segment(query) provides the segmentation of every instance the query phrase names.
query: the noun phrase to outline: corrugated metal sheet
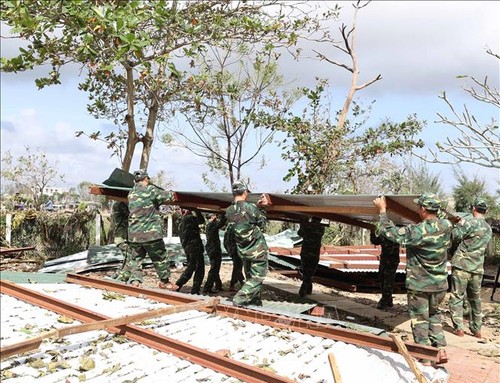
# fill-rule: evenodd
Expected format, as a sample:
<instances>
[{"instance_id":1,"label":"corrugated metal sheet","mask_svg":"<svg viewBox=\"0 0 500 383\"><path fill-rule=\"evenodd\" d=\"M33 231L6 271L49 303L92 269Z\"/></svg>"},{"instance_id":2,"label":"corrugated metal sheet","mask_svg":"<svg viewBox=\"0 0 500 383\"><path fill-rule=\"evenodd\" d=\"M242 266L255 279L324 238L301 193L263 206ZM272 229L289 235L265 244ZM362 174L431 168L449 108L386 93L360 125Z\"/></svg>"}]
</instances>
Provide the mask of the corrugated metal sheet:
<instances>
[{"instance_id":1,"label":"corrugated metal sheet","mask_svg":"<svg viewBox=\"0 0 500 383\"><path fill-rule=\"evenodd\" d=\"M372 204L377 195L315 195L272 193L266 191L249 194L248 201L256 203L263 192L270 196L271 204L265 208L270 219L297 222L305 217L316 216L332 221L368 228L372 227L372 222L378 221L378 209ZM187 208L195 208L208 212L219 212L231 204L233 197L231 193L196 192L188 191L174 191L174 200L169 204ZM396 224L406 224L419 221L418 207L413 201L418 195L387 195L388 215ZM124 190L123 183L115 183L110 176L105 185L92 185L91 194L105 195L118 200L126 200L129 190Z\"/></svg>"},{"instance_id":2,"label":"corrugated metal sheet","mask_svg":"<svg viewBox=\"0 0 500 383\"><path fill-rule=\"evenodd\" d=\"M344 383L367 381L378 382L415 382L415 377L401 355L348 344L341 342L241 320L193 310L147 321L138 325L163 335L209 351L228 350L230 358L248 364L261 367L300 382L334 382L327 355L334 352ZM82 379L86 381L111 382L129 381L142 382L170 381L175 382L208 382L236 381L223 375L165 353L160 353L130 341L122 342L118 336L110 335L102 331L67 336L63 342L53 343L44 340L40 351L30 357L12 357L2 362L2 373L11 375L9 382L15 383L32 381L49 382L76 382ZM135 297L124 297L120 299L107 299L104 291L77 285L35 285L26 286L31 289L112 317L126 315L160 307L159 303ZM54 325L60 326L57 315L1 294L2 312L2 345L8 344L34 336L41 331ZM445 370L421 366L422 370L429 381L445 382L449 379ZM81 371L81 358L85 355L95 361L95 368L88 371ZM55 368L57 362L62 364Z\"/></svg>"}]
</instances>

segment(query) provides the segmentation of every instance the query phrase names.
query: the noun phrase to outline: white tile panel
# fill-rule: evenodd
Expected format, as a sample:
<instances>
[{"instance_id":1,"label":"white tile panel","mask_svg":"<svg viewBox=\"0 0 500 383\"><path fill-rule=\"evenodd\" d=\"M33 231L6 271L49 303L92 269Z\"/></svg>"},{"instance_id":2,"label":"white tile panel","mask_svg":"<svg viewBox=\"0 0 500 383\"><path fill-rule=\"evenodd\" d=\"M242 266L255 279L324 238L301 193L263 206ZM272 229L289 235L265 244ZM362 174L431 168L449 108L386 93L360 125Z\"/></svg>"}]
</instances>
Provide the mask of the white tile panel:
<instances>
[{"instance_id":1,"label":"white tile panel","mask_svg":"<svg viewBox=\"0 0 500 383\"><path fill-rule=\"evenodd\" d=\"M255 366L259 366L300 382L334 382L328 360L328 353L334 352L344 383L365 381L378 382L413 382L417 380L401 355L348 344L324 338L212 314L192 310L187 312L173 314L152 320L141 326L165 336L214 352L223 349L229 350L231 359ZM89 352L96 361L96 368L85 373L87 380L94 378L100 382L113 382L135 379L139 382L159 381L159 377L169 376L168 382L194 382L199 379L211 382L236 380L225 375L130 341L120 344L113 341L116 337L104 331L95 331L69 336L63 340L70 343L68 352L47 342L42 345L42 351L35 355L47 362L51 356L44 352L58 348L72 366L71 372L78 375L78 360L84 352ZM74 285L25 285L29 288L111 317L127 315L165 306L166 305L141 298L124 296L123 299L107 300L101 290ZM37 323L33 335L57 322L58 315L29 305L2 294L2 313L10 313L2 316L2 345L25 339L26 335L18 330L28 323ZM2 363L2 371L16 361L21 363L10 369L17 374L21 377L9 379L8 382L18 383L36 376L38 370L25 366L26 358L14 357ZM429 381L446 382L449 377L445 370L422 366L423 371ZM67 369L43 377L44 381L55 382L69 375ZM117 364L121 367L118 371L106 375L105 371L111 371Z\"/></svg>"}]
</instances>

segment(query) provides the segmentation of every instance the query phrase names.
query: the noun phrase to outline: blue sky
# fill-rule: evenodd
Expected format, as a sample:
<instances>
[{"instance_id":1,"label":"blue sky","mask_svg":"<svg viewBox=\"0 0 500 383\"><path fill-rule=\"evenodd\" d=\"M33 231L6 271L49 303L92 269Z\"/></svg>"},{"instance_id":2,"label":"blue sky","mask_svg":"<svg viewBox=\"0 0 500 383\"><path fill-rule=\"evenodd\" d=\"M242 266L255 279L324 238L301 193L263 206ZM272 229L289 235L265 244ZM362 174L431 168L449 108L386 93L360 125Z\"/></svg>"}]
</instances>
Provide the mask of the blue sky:
<instances>
[{"instance_id":1,"label":"blue sky","mask_svg":"<svg viewBox=\"0 0 500 383\"><path fill-rule=\"evenodd\" d=\"M459 110L464 103L477 118L486 121L493 117L499 119L498 110L474 101L460 88L467 84L455 76L465 74L482 79L487 75L491 84L499 88L499 62L485 53L486 47L500 53L500 2L481 1L431 2L374 1L358 14L357 54L360 65L360 82L368 81L380 73L384 79L356 94L364 102L377 100L373 108L371 123L375 124L388 116L392 121L402 121L410 114L416 113L418 118L429 123L421 136L429 146L455 133L451 127L434 123L438 118L437 113L450 115L448 108L437 96L445 90ZM1 75L1 152L11 151L14 156L22 154L25 146L40 147L65 175L65 183L51 186L71 187L82 181L101 183L120 162L104 146L84 137L76 138L75 132L81 130L88 132L106 129L107 122L96 120L86 114L86 95L77 89L78 80L76 70L65 75L63 84L38 90L34 84L35 72ZM163 169L174 181L174 190L207 191L199 175L206 169L202 161L183 150L168 149L161 144L155 142L149 169L152 174ZM290 61L284 63L281 70L289 78L311 84L315 76L329 78L339 109L347 89L348 73L327 63L310 61L299 64ZM280 158L278 150L268 150L269 165L251 179L256 191L268 191L281 192L293 186L281 180L288 167ZM491 193L499 188L500 170L464 165L466 172L485 180ZM433 172L440 176L446 190L450 191L454 184L452 169L444 165L429 165ZM2 39L2 55L7 56L15 51L16 41ZM350 2L339 2L343 8L341 20L349 24L352 17ZM139 150L131 168L138 167ZM334 55L332 49L323 51L328 55ZM2 25L2 37L7 32ZM338 22L331 28L339 28Z\"/></svg>"}]
</instances>

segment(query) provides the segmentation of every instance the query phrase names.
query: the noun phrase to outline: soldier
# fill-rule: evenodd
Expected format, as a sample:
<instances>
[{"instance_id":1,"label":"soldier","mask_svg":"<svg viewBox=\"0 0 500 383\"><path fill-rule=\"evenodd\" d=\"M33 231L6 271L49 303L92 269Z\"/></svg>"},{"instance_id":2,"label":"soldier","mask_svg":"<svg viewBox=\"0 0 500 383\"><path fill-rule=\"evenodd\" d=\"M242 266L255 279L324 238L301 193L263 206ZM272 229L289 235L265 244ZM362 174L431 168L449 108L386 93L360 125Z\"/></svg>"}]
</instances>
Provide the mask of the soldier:
<instances>
[{"instance_id":1,"label":"soldier","mask_svg":"<svg viewBox=\"0 0 500 383\"><path fill-rule=\"evenodd\" d=\"M316 271L319 262L322 238L326 229L321 223L321 218L317 217L312 217L310 222L306 220L301 223L297 234L303 238L303 240L300 253L302 277L303 281L299 290L299 295L303 297L312 293L312 279Z\"/></svg>"},{"instance_id":2,"label":"soldier","mask_svg":"<svg viewBox=\"0 0 500 383\"><path fill-rule=\"evenodd\" d=\"M215 293L222 290L222 282L219 274L221 265L222 257L221 243L220 240L219 231L226 223L225 215L212 215L209 220L206 226L206 243L205 247L210 263L210 267L203 291L204 294ZM215 284L215 291L213 289Z\"/></svg>"},{"instance_id":3,"label":"soldier","mask_svg":"<svg viewBox=\"0 0 500 383\"><path fill-rule=\"evenodd\" d=\"M138 287L143 281L142 262L146 255L149 255L154 265L160 280L159 284L159 288L174 290L178 287L169 282L170 273L169 260L163 239L162 224L162 219L158 212L159 207L162 203L173 199L172 193L159 188L149 183L149 177L145 168L134 172L134 185L128 196L129 208L128 233L129 244L131 251L130 268L131 272L129 283Z\"/></svg>"},{"instance_id":4,"label":"soldier","mask_svg":"<svg viewBox=\"0 0 500 383\"><path fill-rule=\"evenodd\" d=\"M131 251L128 242L128 224L129 214L128 203L120 201L114 201L112 208L112 215L114 226L114 243L120 250L123 256L123 261L118 271L112 278L119 281L126 282L128 281L131 275L130 263L131 255Z\"/></svg>"},{"instance_id":5,"label":"soldier","mask_svg":"<svg viewBox=\"0 0 500 383\"><path fill-rule=\"evenodd\" d=\"M419 205L420 223L398 228L387 216L386 211L387 205L384 197L378 197L373 201L380 214L380 233L387 238L392 241L406 246L407 256L406 284L408 301L408 309L411 320L412 330L414 341L419 344L428 345L439 348L438 360L444 361L447 359L445 350L446 342L441 323L441 311L439 306L445 297L448 287L447 274L447 249L451 242L452 223L446 219L438 219L437 215L440 208L440 202L437 196L433 194L423 194L413 201ZM426 364L430 364L429 360L421 360Z\"/></svg>"},{"instance_id":6,"label":"soldier","mask_svg":"<svg viewBox=\"0 0 500 383\"><path fill-rule=\"evenodd\" d=\"M242 270L243 266L242 260L238 254L235 236L231 225L227 225L224 237L224 246L227 252L231 258L233 264L229 290L232 292L237 292L236 285L239 282L240 287L244 284L245 280Z\"/></svg>"},{"instance_id":7,"label":"soldier","mask_svg":"<svg viewBox=\"0 0 500 383\"><path fill-rule=\"evenodd\" d=\"M265 211L257 206L264 206L268 204L267 196L262 195L257 205L246 201L249 191L247 185L242 181L236 181L232 186L232 192L234 197L234 201L226 210L226 219L234 232L238 254L242 258L247 279L245 283L233 298L233 304L238 306L255 305L262 306L261 291L263 282L268 270L268 247L264 236L262 230L267 222L267 217Z\"/></svg>"},{"instance_id":8,"label":"soldier","mask_svg":"<svg viewBox=\"0 0 500 383\"><path fill-rule=\"evenodd\" d=\"M199 211L195 210L195 215L193 215L191 210L182 209L182 217L179 226L179 234L181 243L187 259L187 267L178 279L176 283L178 287L178 291L180 291L181 287L189 281L194 274L191 294L200 294L205 271L204 248L200 235L200 225L204 224L205 220Z\"/></svg>"},{"instance_id":9,"label":"soldier","mask_svg":"<svg viewBox=\"0 0 500 383\"><path fill-rule=\"evenodd\" d=\"M381 251L379 265L379 277L382 296L377 305L377 308L381 309L385 309L389 307L393 307L393 299L394 283L397 269L400 262L400 248L399 244L389 240L379 234L378 229L370 231L370 240L372 244L381 246Z\"/></svg>"},{"instance_id":10,"label":"soldier","mask_svg":"<svg viewBox=\"0 0 500 383\"><path fill-rule=\"evenodd\" d=\"M458 246L451 260L452 267L451 288L451 294L449 302L449 306L455 334L460 337L464 337L464 325L463 321L464 311L464 301L468 299L470 306L470 316L469 327L474 337L481 338L482 313L481 287L484 271L484 259L487 247L492 237L492 228L484 219L489 207L484 199L476 198L471 207L472 217L468 219L462 219L455 227L452 233L453 240Z\"/></svg>"}]
</instances>

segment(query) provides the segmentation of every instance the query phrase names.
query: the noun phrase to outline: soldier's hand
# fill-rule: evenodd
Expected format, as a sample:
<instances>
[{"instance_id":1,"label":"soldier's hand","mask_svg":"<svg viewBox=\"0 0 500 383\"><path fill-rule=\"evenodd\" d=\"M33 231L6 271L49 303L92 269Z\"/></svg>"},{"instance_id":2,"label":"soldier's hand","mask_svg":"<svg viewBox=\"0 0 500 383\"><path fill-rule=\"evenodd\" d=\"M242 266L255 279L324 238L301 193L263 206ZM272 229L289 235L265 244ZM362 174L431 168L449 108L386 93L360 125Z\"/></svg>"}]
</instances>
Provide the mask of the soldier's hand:
<instances>
[{"instance_id":1,"label":"soldier's hand","mask_svg":"<svg viewBox=\"0 0 500 383\"><path fill-rule=\"evenodd\" d=\"M260 197L257 203L259 206L266 206L270 204L270 197L265 193L263 193Z\"/></svg>"},{"instance_id":2,"label":"soldier's hand","mask_svg":"<svg viewBox=\"0 0 500 383\"><path fill-rule=\"evenodd\" d=\"M373 200L374 205L379 209L379 213L383 213L386 212L387 204L384 196L379 196Z\"/></svg>"}]
</instances>

